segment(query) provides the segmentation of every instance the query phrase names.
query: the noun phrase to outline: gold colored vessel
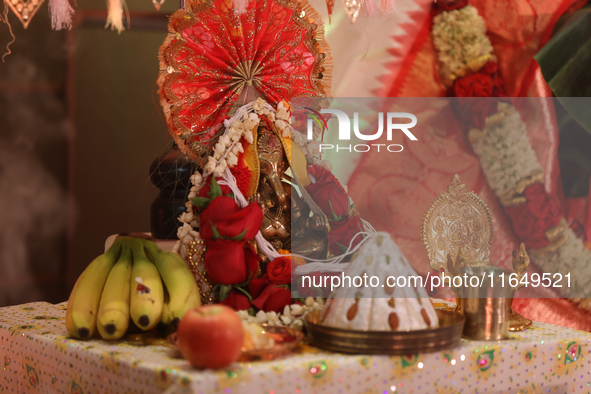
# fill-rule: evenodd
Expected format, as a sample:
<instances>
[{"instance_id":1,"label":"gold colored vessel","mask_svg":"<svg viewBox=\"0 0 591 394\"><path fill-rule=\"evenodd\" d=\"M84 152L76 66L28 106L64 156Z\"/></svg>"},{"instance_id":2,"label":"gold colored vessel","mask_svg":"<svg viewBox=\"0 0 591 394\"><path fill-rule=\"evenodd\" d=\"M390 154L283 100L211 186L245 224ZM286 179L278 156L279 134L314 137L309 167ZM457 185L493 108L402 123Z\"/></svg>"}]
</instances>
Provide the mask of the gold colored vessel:
<instances>
[{"instance_id":1,"label":"gold colored vessel","mask_svg":"<svg viewBox=\"0 0 591 394\"><path fill-rule=\"evenodd\" d=\"M374 354L401 355L439 351L457 346L460 344L465 317L458 313L440 310L436 310L439 320L439 328L410 331L368 331L348 330L322 325L320 321L320 311L315 311L307 314L304 320L310 344L330 351L357 354Z\"/></svg>"},{"instance_id":2,"label":"gold colored vessel","mask_svg":"<svg viewBox=\"0 0 591 394\"><path fill-rule=\"evenodd\" d=\"M430 262L430 267L438 272L443 276L461 276L466 269L478 267L492 272L496 268L490 262L490 250L493 234L491 217L487 205L473 192L468 192L456 173L446 193L441 193L432 203L424 215L421 231L422 242ZM495 302L493 297L483 296L484 300L479 300L477 296L470 300L462 295L460 289L452 287L456 294L457 310L465 315L468 305L471 310L475 308L483 308L491 313L479 315L474 309L473 314L467 317L464 335L473 339L486 339L506 337L508 331L523 331L533 323L513 310L511 306L514 292L520 286L510 289L511 293L498 298L506 299L506 302L499 299ZM529 258L522 243L519 254L513 251L513 267L517 273L519 282L529 263ZM489 325L496 320L495 329L481 330L471 324L477 321L484 325ZM506 328L503 319L509 320ZM496 308L493 312L490 308Z\"/></svg>"}]
</instances>

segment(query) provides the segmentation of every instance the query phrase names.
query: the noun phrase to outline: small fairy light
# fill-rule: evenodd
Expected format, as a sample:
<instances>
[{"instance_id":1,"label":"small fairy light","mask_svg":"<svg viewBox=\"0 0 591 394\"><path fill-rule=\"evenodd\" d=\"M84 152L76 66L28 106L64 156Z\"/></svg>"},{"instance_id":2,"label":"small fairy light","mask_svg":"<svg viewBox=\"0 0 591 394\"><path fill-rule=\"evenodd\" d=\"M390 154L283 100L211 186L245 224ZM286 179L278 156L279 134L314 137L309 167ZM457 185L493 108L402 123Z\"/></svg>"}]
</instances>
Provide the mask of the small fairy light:
<instances>
[{"instance_id":1,"label":"small fairy light","mask_svg":"<svg viewBox=\"0 0 591 394\"><path fill-rule=\"evenodd\" d=\"M419 362L417 366L418 366L419 369L422 369L424 365L422 362Z\"/></svg>"},{"instance_id":2,"label":"small fairy light","mask_svg":"<svg viewBox=\"0 0 591 394\"><path fill-rule=\"evenodd\" d=\"M461 361L464 361L465 359L465 355L462 354L460 358Z\"/></svg>"},{"instance_id":3,"label":"small fairy light","mask_svg":"<svg viewBox=\"0 0 591 394\"><path fill-rule=\"evenodd\" d=\"M451 363L452 366L456 364L456 360L454 358L453 360L452 358Z\"/></svg>"},{"instance_id":4,"label":"small fairy light","mask_svg":"<svg viewBox=\"0 0 591 394\"><path fill-rule=\"evenodd\" d=\"M392 385L390 388L391 392L396 392L397 389L395 385Z\"/></svg>"}]
</instances>

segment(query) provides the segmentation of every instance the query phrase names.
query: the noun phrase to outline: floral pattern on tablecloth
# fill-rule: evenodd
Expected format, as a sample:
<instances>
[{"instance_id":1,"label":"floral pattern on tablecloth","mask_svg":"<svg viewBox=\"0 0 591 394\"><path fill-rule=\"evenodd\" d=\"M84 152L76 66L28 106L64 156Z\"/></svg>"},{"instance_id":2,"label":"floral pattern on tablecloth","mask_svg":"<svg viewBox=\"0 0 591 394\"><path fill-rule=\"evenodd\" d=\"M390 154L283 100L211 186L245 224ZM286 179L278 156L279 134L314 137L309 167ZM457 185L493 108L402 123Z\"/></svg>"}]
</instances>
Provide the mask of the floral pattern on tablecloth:
<instances>
[{"instance_id":1,"label":"floral pattern on tablecloth","mask_svg":"<svg viewBox=\"0 0 591 394\"><path fill-rule=\"evenodd\" d=\"M292 356L265 362L237 363L221 371L196 371L161 339L151 336L128 336L125 340L110 342L99 340L81 341L68 338L64 324L65 304L32 303L0 309L0 393L35 394L39 393L92 394L120 393L124 394L173 393L255 393L268 394L291 393L374 393L378 394L411 393L589 393L591 380L591 334L550 325L538 323L525 332L512 334L509 340L493 342L463 340L460 347L435 353L398 356L347 355L327 352L302 344Z\"/></svg>"}]
</instances>

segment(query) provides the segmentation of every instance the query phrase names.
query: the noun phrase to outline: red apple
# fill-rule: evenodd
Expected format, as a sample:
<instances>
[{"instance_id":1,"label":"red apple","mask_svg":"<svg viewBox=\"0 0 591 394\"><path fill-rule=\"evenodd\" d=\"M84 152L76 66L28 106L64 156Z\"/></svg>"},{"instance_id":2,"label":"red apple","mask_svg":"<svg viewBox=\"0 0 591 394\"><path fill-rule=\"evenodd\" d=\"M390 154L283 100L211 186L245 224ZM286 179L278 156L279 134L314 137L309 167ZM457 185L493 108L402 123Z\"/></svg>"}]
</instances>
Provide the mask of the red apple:
<instances>
[{"instance_id":1,"label":"red apple","mask_svg":"<svg viewBox=\"0 0 591 394\"><path fill-rule=\"evenodd\" d=\"M211 368L215 369L225 367L236 361L240 357L244 334L241 320L232 308L222 305L207 305L187 311L179 323L177 334L178 347L185 358L194 366L200 368Z\"/></svg>"}]
</instances>

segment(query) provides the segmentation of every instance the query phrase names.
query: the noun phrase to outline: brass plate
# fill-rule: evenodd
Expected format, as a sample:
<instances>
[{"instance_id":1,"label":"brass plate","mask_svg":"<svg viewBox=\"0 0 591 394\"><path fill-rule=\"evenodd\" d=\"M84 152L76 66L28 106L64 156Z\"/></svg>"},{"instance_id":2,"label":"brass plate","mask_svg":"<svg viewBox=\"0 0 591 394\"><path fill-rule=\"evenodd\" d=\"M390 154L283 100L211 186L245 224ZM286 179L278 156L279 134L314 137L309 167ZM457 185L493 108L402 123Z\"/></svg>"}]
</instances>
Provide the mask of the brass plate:
<instances>
[{"instance_id":1,"label":"brass plate","mask_svg":"<svg viewBox=\"0 0 591 394\"><path fill-rule=\"evenodd\" d=\"M291 353L294 348L303 340L304 336L302 332L291 328L282 326L262 325L267 335L273 339L275 343L274 347L267 349L261 349L243 350L239 359L240 362L256 361L263 360L271 360L284 355Z\"/></svg>"},{"instance_id":2,"label":"brass plate","mask_svg":"<svg viewBox=\"0 0 591 394\"><path fill-rule=\"evenodd\" d=\"M319 324L320 311L316 311L309 313L304 320L308 335L309 344L328 350L338 352L360 354L372 354L403 355L438 351L458 346L460 342L465 318L460 313L436 310L440 324L438 328L404 332L380 331L365 331L347 330L326 326Z\"/></svg>"}]
</instances>

